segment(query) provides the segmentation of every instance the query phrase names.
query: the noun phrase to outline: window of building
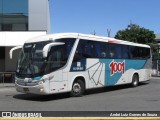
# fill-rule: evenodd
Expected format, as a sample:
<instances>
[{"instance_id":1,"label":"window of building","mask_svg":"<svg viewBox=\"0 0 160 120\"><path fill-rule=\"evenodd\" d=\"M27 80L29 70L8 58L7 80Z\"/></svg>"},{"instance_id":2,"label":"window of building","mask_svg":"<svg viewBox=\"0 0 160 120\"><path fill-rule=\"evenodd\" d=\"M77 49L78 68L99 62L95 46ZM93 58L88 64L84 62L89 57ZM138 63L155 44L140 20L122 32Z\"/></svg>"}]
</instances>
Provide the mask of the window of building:
<instances>
[{"instance_id":1,"label":"window of building","mask_svg":"<svg viewBox=\"0 0 160 120\"><path fill-rule=\"evenodd\" d=\"M2 1L2 8L3 14L19 14L17 13L21 14L20 13L24 15L28 16L28 0L1 0L0 1Z\"/></svg>"},{"instance_id":2,"label":"window of building","mask_svg":"<svg viewBox=\"0 0 160 120\"><path fill-rule=\"evenodd\" d=\"M26 31L28 30L28 26L25 25L28 25L28 0L0 0L0 31L11 31L9 30L15 31L24 30L22 31L26 30Z\"/></svg>"},{"instance_id":3,"label":"window of building","mask_svg":"<svg viewBox=\"0 0 160 120\"><path fill-rule=\"evenodd\" d=\"M3 1L4 0L0 0L0 14L2 14L3 8L2 9Z\"/></svg>"},{"instance_id":4,"label":"window of building","mask_svg":"<svg viewBox=\"0 0 160 120\"><path fill-rule=\"evenodd\" d=\"M1 27L2 31L12 31L12 24L2 24Z\"/></svg>"},{"instance_id":5,"label":"window of building","mask_svg":"<svg viewBox=\"0 0 160 120\"><path fill-rule=\"evenodd\" d=\"M0 59L5 59L5 47L0 47L1 54L0 55Z\"/></svg>"}]
</instances>

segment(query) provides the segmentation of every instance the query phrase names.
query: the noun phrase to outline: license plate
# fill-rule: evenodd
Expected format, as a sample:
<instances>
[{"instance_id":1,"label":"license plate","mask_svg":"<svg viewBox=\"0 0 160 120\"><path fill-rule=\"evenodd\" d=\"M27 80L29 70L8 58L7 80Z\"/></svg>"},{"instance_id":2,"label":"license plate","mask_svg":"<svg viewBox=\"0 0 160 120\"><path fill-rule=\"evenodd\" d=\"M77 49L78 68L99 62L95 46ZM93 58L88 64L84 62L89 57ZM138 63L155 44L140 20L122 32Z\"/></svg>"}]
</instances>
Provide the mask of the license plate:
<instances>
[{"instance_id":1,"label":"license plate","mask_svg":"<svg viewBox=\"0 0 160 120\"><path fill-rule=\"evenodd\" d=\"M28 88L24 88L22 89L26 92L29 92L29 89Z\"/></svg>"}]
</instances>

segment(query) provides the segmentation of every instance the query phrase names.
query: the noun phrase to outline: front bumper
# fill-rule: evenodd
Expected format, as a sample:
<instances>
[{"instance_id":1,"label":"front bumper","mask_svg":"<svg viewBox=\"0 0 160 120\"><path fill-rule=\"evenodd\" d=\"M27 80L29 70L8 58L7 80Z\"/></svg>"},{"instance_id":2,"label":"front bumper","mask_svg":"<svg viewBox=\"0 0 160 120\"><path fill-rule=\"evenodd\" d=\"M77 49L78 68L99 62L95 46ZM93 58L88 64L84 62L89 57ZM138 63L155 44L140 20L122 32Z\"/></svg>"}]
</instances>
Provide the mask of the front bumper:
<instances>
[{"instance_id":1,"label":"front bumper","mask_svg":"<svg viewBox=\"0 0 160 120\"><path fill-rule=\"evenodd\" d=\"M19 92L26 93L43 94L42 95L51 93L49 91L49 86L48 82L42 83L40 84L37 82L32 83L34 82L30 83L29 83L17 81L15 83L16 90Z\"/></svg>"}]
</instances>

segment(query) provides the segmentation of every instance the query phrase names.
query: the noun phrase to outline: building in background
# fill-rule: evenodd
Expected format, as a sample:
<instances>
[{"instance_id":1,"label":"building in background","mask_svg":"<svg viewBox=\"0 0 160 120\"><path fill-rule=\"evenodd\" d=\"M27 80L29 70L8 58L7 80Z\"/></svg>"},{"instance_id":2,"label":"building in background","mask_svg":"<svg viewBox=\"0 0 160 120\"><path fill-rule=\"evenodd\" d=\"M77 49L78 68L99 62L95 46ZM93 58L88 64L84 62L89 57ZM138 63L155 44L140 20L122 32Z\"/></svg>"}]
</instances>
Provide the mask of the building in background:
<instances>
[{"instance_id":1,"label":"building in background","mask_svg":"<svg viewBox=\"0 0 160 120\"><path fill-rule=\"evenodd\" d=\"M13 59L11 61L9 58L9 53L10 49L16 46L18 46L23 45L26 40L30 38L42 35L44 35L50 32L50 19L49 4L49 0L0 0L0 74L4 76L3 72L4 73L9 73L9 72L13 73L15 72L19 51L15 51L13 55Z\"/></svg>"}]
</instances>

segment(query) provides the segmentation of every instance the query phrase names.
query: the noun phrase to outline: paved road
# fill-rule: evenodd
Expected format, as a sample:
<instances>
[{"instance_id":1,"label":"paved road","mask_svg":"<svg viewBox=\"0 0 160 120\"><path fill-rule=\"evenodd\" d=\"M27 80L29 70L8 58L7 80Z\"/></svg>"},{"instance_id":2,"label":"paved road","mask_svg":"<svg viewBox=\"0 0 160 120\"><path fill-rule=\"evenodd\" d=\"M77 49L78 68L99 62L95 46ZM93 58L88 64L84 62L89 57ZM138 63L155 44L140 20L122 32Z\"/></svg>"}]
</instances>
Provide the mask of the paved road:
<instances>
[{"instance_id":1,"label":"paved road","mask_svg":"<svg viewBox=\"0 0 160 120\"><path fill-rule=\"evenodd\" d=\"M135 88L131 88L131 87L127 85L123 86L111 87L107 88L90 90L82 97L71 97L70 98L68 94L64 94L50 95L44 96L29 94L17 93L13 87L6 87L0 88L0 111L160 111L160 79L155 78L151 78L153 79L148 83L144 83L139 86Z\"/></svg>"}]
</instances>

